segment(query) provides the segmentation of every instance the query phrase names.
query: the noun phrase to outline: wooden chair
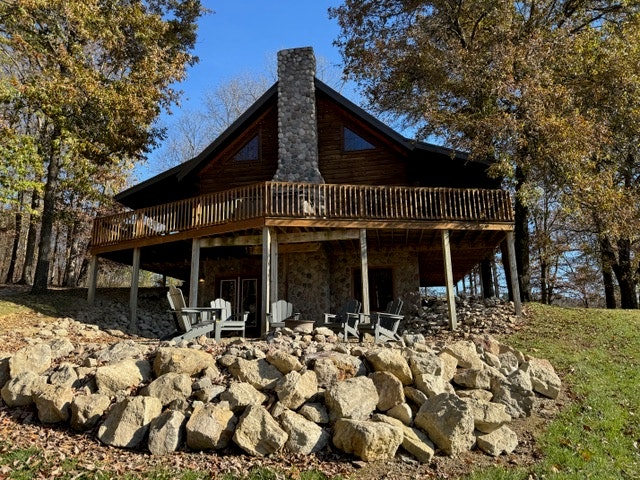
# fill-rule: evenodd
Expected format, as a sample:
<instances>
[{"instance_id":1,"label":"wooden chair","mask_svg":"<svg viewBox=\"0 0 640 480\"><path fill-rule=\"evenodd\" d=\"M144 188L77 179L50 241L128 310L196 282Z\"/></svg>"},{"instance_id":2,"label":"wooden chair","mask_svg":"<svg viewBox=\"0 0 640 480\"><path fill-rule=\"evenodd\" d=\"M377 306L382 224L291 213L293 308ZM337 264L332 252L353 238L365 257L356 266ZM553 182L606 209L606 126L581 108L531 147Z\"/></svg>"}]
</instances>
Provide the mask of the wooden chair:
<instances>
[{"instance_id":1,"label":"wooden chair","mask_svg":"<svg viewBox=\"0 0 640 480\"><path fill-rule=\"evenodd\" d=\"M277 328L283 328L285 325L285 320L290 319L299 319L299 313L293 313L293 304L282 299L272 304L271 312L267 316L268 325L267 331Z\"/></svg>"},{"instance_id":2,"label":"wooden chair","mask_svg":"<svg viewBox=\"0 0 640 480\"><path fill-rule=\"evenodd\" d=\"M216 322L215 329L215 339L218 343L221 339L221 331L237 331L241 332L241 336L245 337L245 331L246 321L248 317L248 312L243 313L240 317L232 314L231 303L221 298L211 301L211 307L220 310L220 319Z\"/></svg>"},{"instance_id":3,"label":"wooden chair","mask_svg":"<svg viewBox=\"0 0 640 480\"><path fill-rule=\"evenodd\" d=\"M344 341L348 341L348 334L359 338L358 326L360 317L359 316L361 308L361 302L354 299L349 299L341 308L338 313L334 314L328 313L324 313L324 326L329 328L337 332L343 333L343 337Z\"/></svg>"},{"instance_id":4,"label":"wooden chair","mask_svg":"<svg viewBox=\"0 0 640 480\"><path fill-rule=\"evenodd\" d=\"M214 316L215 310L207 307L187 307L181 290L174 286L170 286L167 295L168 302L171 308L170 312L173 316L177 329L177 333L170 336L171 339L176 341L186 339L196 338L202 335L207 335L215 329L215 320Z\"/></svg>"},{"instance_id":5,"label":"wooden chair","mask_svg":"<svg viewBox=\"0 0 640 480\"><path fill-rule=\"evenodd\" d=\"M391 340L401 341L401 337L397 332L400 322L405 317L400 314L403 306L403 301L399 298L388 303L385 312L375 312L368 315L370 318L370 325L368 329L370 331L372 330L374 334L375 342Z\"/></svg>"}]
</instances>

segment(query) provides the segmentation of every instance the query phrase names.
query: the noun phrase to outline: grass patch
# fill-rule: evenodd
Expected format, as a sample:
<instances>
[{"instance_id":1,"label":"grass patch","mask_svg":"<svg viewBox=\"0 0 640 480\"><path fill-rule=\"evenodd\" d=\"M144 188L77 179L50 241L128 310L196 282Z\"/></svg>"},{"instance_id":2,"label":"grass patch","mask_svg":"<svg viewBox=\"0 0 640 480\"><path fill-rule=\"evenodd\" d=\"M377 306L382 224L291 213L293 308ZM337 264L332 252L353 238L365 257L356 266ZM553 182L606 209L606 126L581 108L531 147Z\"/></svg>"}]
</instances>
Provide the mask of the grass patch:
<instances>
[{"instance_id":1,"label":"grass patch","mask_svg":"<svg viewBox=\"0 0 640 480\"><path fill-rule=\"evenodd\" d=\"M529 308L531 314L524 329L505 340L511 345L531 355L550 360L561 375L569 392L575 401L561 413L539 440L544 457L531 471L494 469L470 475L470 479L514 479L539 478L576 479L640 479L640 311L569 309L532 304Z\"/></svg>"}]
</instances>

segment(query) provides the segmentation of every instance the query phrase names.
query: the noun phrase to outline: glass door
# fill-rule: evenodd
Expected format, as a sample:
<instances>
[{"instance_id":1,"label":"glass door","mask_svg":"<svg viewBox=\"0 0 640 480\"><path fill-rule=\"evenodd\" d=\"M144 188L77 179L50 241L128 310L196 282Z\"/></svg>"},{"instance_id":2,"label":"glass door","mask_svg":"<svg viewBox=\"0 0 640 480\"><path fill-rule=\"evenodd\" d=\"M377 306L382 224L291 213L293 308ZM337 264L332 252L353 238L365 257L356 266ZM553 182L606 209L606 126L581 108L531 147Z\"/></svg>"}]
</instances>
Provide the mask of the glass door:
<instances>
[{"instance_id":1,"label":"glass door","mask_svg":"<svg viewBox=\"0 0 640 480\"><path fill-rule=\"evenodd\" d=\"M246 312L248 312L247 327L257 326L257 320L259 313L259 291L258 278L254 276L236 276L234 277L223 278L219 280L219 296L231 303L231 309L234 314L240 315Z\"/></svg>"}]
</instances>

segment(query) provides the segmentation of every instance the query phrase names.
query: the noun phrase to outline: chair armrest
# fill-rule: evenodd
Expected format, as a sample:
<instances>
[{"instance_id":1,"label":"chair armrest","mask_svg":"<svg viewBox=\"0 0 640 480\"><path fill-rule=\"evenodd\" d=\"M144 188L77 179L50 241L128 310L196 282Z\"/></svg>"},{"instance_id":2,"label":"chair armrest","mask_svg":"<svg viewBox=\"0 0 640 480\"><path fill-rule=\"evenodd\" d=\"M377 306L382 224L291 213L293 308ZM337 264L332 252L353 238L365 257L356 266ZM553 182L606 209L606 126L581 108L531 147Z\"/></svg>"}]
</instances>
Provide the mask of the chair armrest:
<instances>
[{"instance_id":1,"label":"chair armrest","mask_svg":"<svg viewBox=\"0 0 640 480\"><path fill-rule=\"evenodd\" d=\"M328 313L324 313L324 322L325 324L332 323L328 320L331 319L335 319L337 316L337 314Z\"/></svg>"}]
</instances>

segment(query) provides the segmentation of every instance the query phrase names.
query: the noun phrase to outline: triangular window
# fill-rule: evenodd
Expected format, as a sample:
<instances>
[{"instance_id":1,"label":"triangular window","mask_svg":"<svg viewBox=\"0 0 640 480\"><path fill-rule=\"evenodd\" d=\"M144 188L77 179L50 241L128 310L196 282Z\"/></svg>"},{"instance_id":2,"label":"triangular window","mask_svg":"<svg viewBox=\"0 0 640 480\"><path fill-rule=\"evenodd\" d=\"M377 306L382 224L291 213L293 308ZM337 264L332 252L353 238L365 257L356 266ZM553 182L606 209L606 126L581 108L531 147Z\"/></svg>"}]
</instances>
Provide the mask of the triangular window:
<instances>
[{"instance_id":1,"label":"triangular window","mask_svg":"<svg viewBox=\"0 0 640 480\"><path fill-rule=\"evenodd\" d=\"M237 161L252 161L259 160L260 156L260 144L259 135L256 135L243 146L235 155L233 159Z\"/></svg>"},{"instance_id":2,"label":"triangular window","mask_svg":"<svg viewBox=\"0 0 640 480\"><path fill-rule=\"evenodd\" d=\"M375 146L345 126L343 130L344 146L343 144L344 151L357 151L375 149Z\"/></svg>"}]
</instances>

